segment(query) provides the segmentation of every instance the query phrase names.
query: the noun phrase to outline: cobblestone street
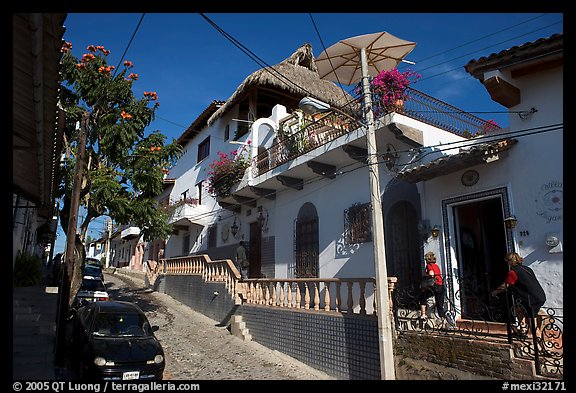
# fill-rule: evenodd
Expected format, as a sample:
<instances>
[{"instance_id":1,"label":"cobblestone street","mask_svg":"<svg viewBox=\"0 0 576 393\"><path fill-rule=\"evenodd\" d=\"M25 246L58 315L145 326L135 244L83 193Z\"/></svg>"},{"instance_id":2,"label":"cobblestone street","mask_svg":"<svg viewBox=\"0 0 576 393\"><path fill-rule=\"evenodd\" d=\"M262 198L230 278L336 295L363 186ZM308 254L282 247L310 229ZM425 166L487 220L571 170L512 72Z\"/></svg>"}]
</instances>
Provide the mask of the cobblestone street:
<instances>
[{"instance_id":1,"label":"cobblestone street","mask_svg":"<svg viewBox=\"0 0 576 393\"><path fill-rule=\"evenodd\" d=\"M163 379L170 380L320 380L335 379L328 375L310 367L282 353L267 348L253 341L244 341L230 334L226 327L220 327L217 322L191 309L167 295L152 291L144 287L142 281L117 274L105 273L105 283L112 300L123 300L135 302L145 311L152 325L157 325L161 328L155 333L162 344L166 354L166 367Z\"/></svg>"}]
</instances>

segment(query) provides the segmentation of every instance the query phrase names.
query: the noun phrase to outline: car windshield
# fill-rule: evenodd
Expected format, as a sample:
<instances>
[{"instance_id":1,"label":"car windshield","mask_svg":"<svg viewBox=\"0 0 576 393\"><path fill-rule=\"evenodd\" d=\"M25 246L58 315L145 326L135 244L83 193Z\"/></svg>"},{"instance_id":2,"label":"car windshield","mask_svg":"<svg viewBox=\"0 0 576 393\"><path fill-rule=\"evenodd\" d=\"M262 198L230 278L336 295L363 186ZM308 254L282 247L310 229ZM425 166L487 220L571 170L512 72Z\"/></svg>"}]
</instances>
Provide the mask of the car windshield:
<instances>
[{"instance_id":1,"label":"car windshield","mask_svg":"<svg viewBox=\"0 0 576 393\"><path fill-rule=\"evenodd\" d=\"M104 285L101 280L98 280L84 279L82 283L81 290L96 291L106 291L106 289Z\"/></svg>"},{"instance_id":2,"label":"car windshield","mask_svg":"<svg viewBox=\"0 0 576 393\"><path fill-rule=\"evenodd\" d=\"M146 337L151 335L151 330L146 318L142 315L135 313L101 313L96 316L93 332L93 336L106 337Z\"/></svg>"},{"instance_id":3,"label":"car windshield","mask_svg":"<svg viewBox=\"0 0 576 393\"><path fill-rule=\"evenodd\" d=\"M101 270L99 267L93 266L85 266L84 270L84 274L87 275L91 275L98 276L101 274Z\"/></svg>"}]
</instances>

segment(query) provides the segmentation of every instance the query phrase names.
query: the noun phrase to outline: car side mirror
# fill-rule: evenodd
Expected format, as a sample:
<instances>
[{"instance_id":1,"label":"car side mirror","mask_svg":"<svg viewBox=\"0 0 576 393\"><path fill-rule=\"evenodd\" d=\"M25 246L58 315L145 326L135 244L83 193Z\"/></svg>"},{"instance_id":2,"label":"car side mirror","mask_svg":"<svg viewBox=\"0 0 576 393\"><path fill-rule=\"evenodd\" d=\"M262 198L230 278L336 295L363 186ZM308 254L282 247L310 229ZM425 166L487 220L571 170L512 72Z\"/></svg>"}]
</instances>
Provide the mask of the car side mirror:
<instances>
[{"instance_id":1,"label":"car side mirror","mask_svg":"<svg viewBox=\"0 0 576 393\"><path fill-rule=\"evenodd\" d=\"M151 326L152 333L153 332L155 332L159 330L159 326L158 325L155 325Z\"/></svg>"}]
</instances>

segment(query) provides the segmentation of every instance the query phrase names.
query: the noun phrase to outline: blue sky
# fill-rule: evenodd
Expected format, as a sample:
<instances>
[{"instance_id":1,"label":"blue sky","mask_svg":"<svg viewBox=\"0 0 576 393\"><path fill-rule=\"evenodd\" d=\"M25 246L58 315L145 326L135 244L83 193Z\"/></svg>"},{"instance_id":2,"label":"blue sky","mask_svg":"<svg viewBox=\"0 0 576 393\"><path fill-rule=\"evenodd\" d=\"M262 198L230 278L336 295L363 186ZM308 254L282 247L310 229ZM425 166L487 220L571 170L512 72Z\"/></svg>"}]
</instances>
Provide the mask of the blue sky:
<instances>
[{"instance_id":1,"label":"blue sky","mask_svg":"<svg viewBox=\"0 0 576 393\"><path fill-rule=\"evenodd\" d=\"M421 74L422 78L413 87L431 96L485 119L493 119L503 126L508 124L505 108L493 102L480 83L465 72L464 65L472 60L563 31L563 14L557 13L287 13L205 13L206 17L269 65L275 65L289 56L304 43L310 43L316 56L339 40L365 34L386 31L400 38L416 42L416 48L405 58L417 64L399 66L400 71L408 68ZM72 52L80 58L88 45L102 45L111 52L108 58L109 64L117 66L121 59L134 62L132 72L140 74L133 91L139 96L145 91L157 91L160 104L155 119L147 131L159 130L171 140L177 139L205 108L214 100L226 100L248 75L262 67L239 49L198 13L106 13L102 14L80 13L69 13L65 23L66 31L63 39L73 44ZM98 237L104 225L104 218L100 218L91 225L89 232L90 237ZM65 236L59 228L55 251L60 252L65 247Z\"/></svg>"}]
</instances>

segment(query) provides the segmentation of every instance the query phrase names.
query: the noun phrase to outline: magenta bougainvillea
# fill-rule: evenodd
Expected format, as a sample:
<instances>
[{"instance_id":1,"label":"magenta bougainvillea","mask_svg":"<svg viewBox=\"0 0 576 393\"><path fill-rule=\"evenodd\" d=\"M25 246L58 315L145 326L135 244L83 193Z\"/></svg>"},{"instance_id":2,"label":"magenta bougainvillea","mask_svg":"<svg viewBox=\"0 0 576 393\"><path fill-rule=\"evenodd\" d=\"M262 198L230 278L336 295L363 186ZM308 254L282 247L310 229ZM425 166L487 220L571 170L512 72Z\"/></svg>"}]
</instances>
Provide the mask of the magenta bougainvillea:
<instances>
[{"instance_id":1,"label":"magenta bougainvillea","mask_svg":"<svg viewBox=\"0 0 576 393\"><path fill-rule=\"evenodd\" d=\"M230 190L232 186L241 180L244 175L246 169L249 167L250 163L245 154L243 154L237 150L235 150L227 154L220 151L217 152L219 158L209 165L210 169L207 175L209 175L207 189L211 194L220 197L225 197L230 195Z\"/></svg>"},{"instance_id":2,"label":"magenta bougainvillea","mask_svg":"<svg viewBox=\"0 0 576 393\"><path fill-rule=\"evenodd\" d=\"M399 101L404 101L408 99L407 87L421 78L421 75L415 72L409 70L402 72L395 68L394 69L381 71L371 82L372 87L375 98L375 103L384 111L389 111L395 108Z\"/></svg>"}]
</instances>

